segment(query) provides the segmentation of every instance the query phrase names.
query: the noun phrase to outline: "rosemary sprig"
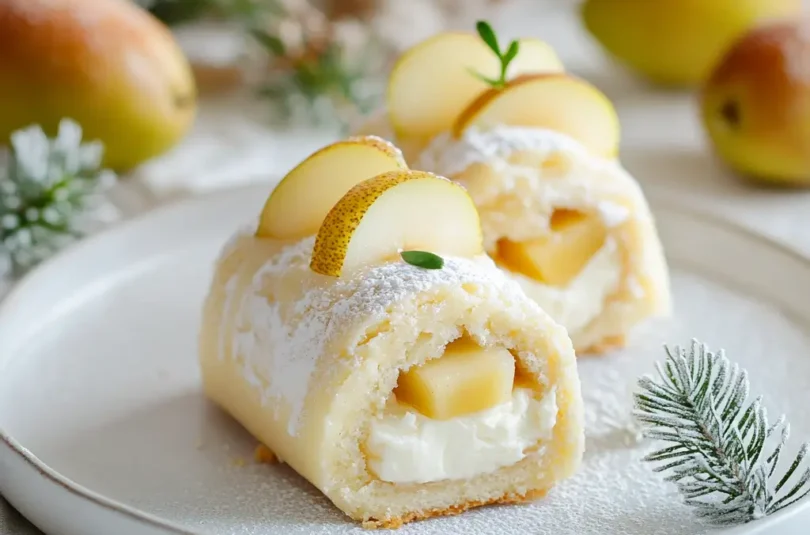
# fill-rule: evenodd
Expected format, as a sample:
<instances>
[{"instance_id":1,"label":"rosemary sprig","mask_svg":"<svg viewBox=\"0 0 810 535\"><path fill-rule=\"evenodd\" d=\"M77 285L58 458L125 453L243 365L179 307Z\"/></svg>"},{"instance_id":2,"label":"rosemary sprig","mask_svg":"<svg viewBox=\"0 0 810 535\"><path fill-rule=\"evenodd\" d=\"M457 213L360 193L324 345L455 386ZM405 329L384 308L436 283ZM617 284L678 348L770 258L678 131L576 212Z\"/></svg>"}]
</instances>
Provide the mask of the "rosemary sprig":
<instances>
[{"instance_id":1,"label":"rosemary sprig","mask_svg":"<svg viewBox=\"0 0 810 535\"><path fill-rule=\"evenodd\" d=\"M643 377L639 382L640 392L635 395L635 415L644 427L644 434L647 438L669 442L667 446L645 457L645 461L659 463L654 470L666 474L665 480L676 484L686 504L693 507L696 515L711 524L722 525L745 523L768 515L793 504L810 494L810 471L805 462L809 444L803 444L783 475L775 475L790 429L783 416L770 426L761 396L748 404L749 384L746 371L730 363L722 350L714 354L704 345L693 339L690 351L678 347L666 348L667 360L656 366L659 378Z\"/></svg>"},{"instance_id":2,"label":"rosemary sprig","mask_svg":"<svg viewBox=\"0 0 810 535\"><path fill-rule=\"evenodd\" d=\"M400 254L404 261L409 264L426 269L441 269L444 265L444 259L436 254L429 252L412 250L410 251L402 251Z\"/></svg>"},{"instance_id":3,"label":"rosemary sprig","mask_svg":"<svg viewBox=\"0 0 810 535\"><path fill-rule=\"evenodd\" d=\"M497 79L487 77L471 69L468 70L476 77L495 88L504 88L507 82L506 77L508 68L519 52L519 42L516 40L511 41L507 48L502 52L496 35L490 24L485 21L478 21L476 25L477 33L484 42L497 56L500 62L500 75Z\"/></svg>"}]
</instances>

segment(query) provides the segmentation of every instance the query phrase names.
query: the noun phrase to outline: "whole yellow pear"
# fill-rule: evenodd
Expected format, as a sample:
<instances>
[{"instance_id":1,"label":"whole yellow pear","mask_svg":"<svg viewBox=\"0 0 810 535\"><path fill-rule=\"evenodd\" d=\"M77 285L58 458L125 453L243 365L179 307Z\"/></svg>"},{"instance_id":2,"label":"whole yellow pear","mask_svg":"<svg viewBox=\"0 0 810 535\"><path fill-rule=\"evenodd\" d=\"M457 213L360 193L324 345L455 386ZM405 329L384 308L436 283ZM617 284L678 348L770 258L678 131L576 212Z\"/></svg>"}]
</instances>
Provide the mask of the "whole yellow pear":
<instances>
[{"instance_id":1,"label":"whole yellow pear","mask_svg":"<svg viewBox=\"0 0 810 535\"><path fill-rule=\"evenodd\" d=\"M105 143L105 165L117 170L125 170L161 153L174 145L186 132L193 121L196 109L196 91L191 70L186 59L167 28L149 13L128 0L0 0L0 144L4 143L15 129L38 123L50 134L55 134L60 118L67 117L79 122L87 139L98 139Z\"/></svg>"},{"instance_id":2,"label":"whole yellow pear","mask_svg":"<svg viewBox=\"0 0 810 535\"><path fill-rule=\"evenodd\" d=\"M764 19L793 15L801 12L802 0L586 0L580 11L586 28L610 54L654 83L661 85L688 87L697 85L705 79L720 57L735 39Z\"/></svg>"},{"instance_id":3,"label":"whole yellow pear","mask_svg":"<svg viewBox=\"0 0 810 535\"><path fill-rule=\"evenodd\" d=\"M701 94L701 110L703 122L717 153L735 170L753 179L775 184L810 185L810 21L788 20L761 25L749 32L736 43L722 59L706 83Z\"/></svg>"}]
</instances>

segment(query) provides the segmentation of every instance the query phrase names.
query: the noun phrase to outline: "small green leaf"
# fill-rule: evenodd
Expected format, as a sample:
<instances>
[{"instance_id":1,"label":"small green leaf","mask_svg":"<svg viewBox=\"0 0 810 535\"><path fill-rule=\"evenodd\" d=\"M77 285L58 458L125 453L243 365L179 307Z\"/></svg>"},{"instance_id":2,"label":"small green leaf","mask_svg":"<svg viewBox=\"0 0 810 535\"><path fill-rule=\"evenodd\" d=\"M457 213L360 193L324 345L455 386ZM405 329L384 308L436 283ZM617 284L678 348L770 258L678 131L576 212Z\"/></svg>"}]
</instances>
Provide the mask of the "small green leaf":
<instances>
[{"instance_id":1,"label":"small green leaf","mask_svg":"<svg viewBox=\"0 0 810 535\"><path fill-rule=\"evenodd\" d=\"M519 49L519 45L518 41L512 41L508 48L507 52L501 59L501 67L499 83L499 87L504 87L506 84L507 73L510 62L515 58L518 53Z\"/></svg>"},{"instance_id":2,"label":"small green leaf","mask_svg":"<svg viewBox=\"0 0 810 535\"><path fill-rule=\"evenodd\" d=\"M409 264L426 269L441 269L444 265L444 259L433 253L422 251L403 251L400 253L403 260Z\"/></svg>"},{"instance_id":3,"label":"small green leaf","mask_svg":"<svg viewBox=\"0 0 810 535\"><path fill-rule=\"evenodd\" d=\"M504 68L508 66L508 65L517 55L519 51L519 42L515 40L511 42L506 53L505 54L502 59L503 61Z\"/></svg>"},{"instance_id":4,"label":"small green leaf","mask_svg":"<svg viewBox=\"0 0 810 535\"><path fill-rule=\"evenodd\" d=\"M489 24L485 21L478 21L476 25L477 32L481 38L495 53L499 57L501 57L500 49L495 32Z\"/></svg>"}]
</instances>

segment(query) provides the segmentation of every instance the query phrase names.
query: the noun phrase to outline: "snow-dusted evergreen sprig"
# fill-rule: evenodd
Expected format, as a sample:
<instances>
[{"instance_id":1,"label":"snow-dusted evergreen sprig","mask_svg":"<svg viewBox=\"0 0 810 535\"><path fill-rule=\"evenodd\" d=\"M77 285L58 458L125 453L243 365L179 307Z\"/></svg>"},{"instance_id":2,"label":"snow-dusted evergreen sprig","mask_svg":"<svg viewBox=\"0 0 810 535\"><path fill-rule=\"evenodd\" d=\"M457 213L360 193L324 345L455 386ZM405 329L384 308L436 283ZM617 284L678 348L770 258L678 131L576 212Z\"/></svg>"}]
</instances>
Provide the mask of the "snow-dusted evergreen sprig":
<instances>
[{"instance_id":1,"label":"snow-dusted evergreen sprig","mask_svg":"<svg viewBox=\"0 0 810 535\"><path fill-rule=\"evenodd\" d=\"M41 128L36 125L14 132L11 137L11 147L0 158L0 277L18 276L66 245L88 233L98 224L99 210L105 210L109 215L110 206L101 194L115 182L115 173L100 168L104 148L99 141L83 143L81 126L68 119L61 120L56 138L48 138Z\"/></svg>"},{"instance_id":2,"label":"snow-dusted evergreen sprig","mask_svg":"<svg viewBox=\"0 0 810 535\"><path fill-rule=\"evenodd\" d=\"M749 385L746 371L730 363L722 351L710 352L706 346L693 339L690 350L666 347L667 359L656 366L659 378L643 377L639 382L640 392L635 395L635 416L643 426L646 438L665 441L670 444L646 456L644 460L658 464L654 471L666 473L665 480L676 484L686 504L694 508L696 515L711 524L722 525L745 523L765 516L793 504L810 493L810 470L805 462L809 444L804 444L780 476L776 474L781 454L789 436L790 428L783 415L770 425L761 396L748 403Z\"/></svg>"}]
</instances>

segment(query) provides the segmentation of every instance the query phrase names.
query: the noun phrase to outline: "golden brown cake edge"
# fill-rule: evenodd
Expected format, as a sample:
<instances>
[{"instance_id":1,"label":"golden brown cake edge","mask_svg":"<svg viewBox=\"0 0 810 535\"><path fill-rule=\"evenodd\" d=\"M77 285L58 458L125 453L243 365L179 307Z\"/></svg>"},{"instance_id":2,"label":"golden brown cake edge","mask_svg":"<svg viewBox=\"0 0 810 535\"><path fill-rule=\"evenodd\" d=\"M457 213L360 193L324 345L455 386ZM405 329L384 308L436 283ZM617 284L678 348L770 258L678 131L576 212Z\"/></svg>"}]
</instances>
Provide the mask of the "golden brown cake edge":
<instances>
[{"instance_id":1,"label":"golden brown cake edge","mask_svg":"<svg viewBox=\"0 0 810 535\"><path fill-rule=\"evenodd\" d=\"M421 520L437 517L457 515L474 508L490 505L501 505L526 503L536 500L545 496L549 489L533 489L523 494L510 492L498 497L482 501L469 501L462 504L457 504L444 509L434 509L426 511L414 511L403 516L379 520L373 518L362 521L362 527L366 529L397 529L408 523Z\"/></svg>"}]
</instances>

